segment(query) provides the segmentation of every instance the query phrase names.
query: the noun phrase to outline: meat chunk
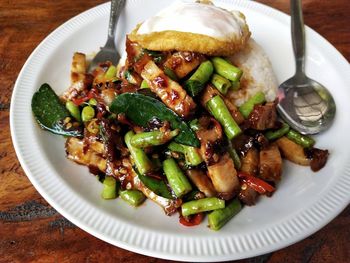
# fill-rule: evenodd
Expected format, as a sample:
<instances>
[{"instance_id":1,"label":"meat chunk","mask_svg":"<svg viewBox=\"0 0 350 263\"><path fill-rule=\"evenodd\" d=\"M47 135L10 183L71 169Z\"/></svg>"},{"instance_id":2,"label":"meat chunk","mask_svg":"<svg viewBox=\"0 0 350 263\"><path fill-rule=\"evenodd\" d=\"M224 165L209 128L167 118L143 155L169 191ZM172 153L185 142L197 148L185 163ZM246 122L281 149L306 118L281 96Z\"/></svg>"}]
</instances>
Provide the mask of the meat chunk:
<instances>
[{"instance_id":1,"label":"meat chunk","mask_svg":"<svg viewBox=\"0 0 350 263\"><path fill-rule=\"evenodd\" d=\"M272 144L267 147L261 150L260 152L259 177L263 179L263 180L276 182L280 180L282 172L282 159L277 145Z\"/></svg>"},{"instance_id":2,"label":"meat chunk","mask_svg":"<svg viewBox=\"0 0 350 263\"><path fill-rule=\"evenodd\" d=\"M248 185L244 183L243 183L241 187L241 189L238 195L238 198L245 204L249 206L255 205L257 199L259 195L258 192L257 192Z\"/></svg>"},{"instance_id":3,"label":"meat chunk","mask_svg":"<svg viewBox=\"0 0 350 263\"><path fill-rule=\"evenodd\" d=\"M315 172L318 171L324 167L327 161L329 153L328 150L322 150L317 148L314 148L310 149L305 149L306 156L311 160L310 164L311 170Z\"/></svg>"},{"instance_id":4,"label":"meat chunk","mask_svg":"<svg viewBox=\"0 0 350 263\"><path fill-rule=\"evenodd\" d=\"M195 109L196 105L192 98L187 94L186 90L181 87L178 83L172 80L150 59L141 72L141 76L146 80L152 92L156 93L161 100L170 108L182 117L187 118L191 113Z\"/></svg>"},{"instance_id":5,"label":"meat chunk","mask_svg":"<svg viewBox=\"0 0 350 263\"><path fill-rule=\"evenodd\" d=\"M249 127L256 130L264 130L268 129L273 128L275 127L277 118L276 105L273 101L269 103L264 104L266 105L255 105L254 109L253 110L250 114L248 118Z\"/></svg>"},{"instance_id":6,"label":"meat chunk","mask_svg":"<svg viewBox=\"0 0 350 263\"><path fill-rule=\"evenodd\" d=\"M303 147L284 136L276 140L277 145L281 152L282 156L283 156L288 160L294 163L305 166L309 166L310 164L311 159L308 158L305 153Z\"/></svg>"},{"instance_id":7,"label":"meat chunk","mask_svg":"<svg viewBox=\"0 0 350 263\"><path fill-rule=\"evenodd\" d=\"M176 52L169 57L164 63L164 67L171 69L179 79L183 78L200 65L201 62L205 59L203 55L201 54L196 53L192 52L187 52L179 51L181 52Z\"/></svg>"},{"instance_id":8,"label":"meat chunk","mask_svg":"<svg viewBox=\"0 0 350 263\"><path fill-rule=\"evenodd\" d=\"M227 153L222 156L218 162L212 165L208 166L208 174L213 184L215 189L223 199L231 199L239 190L240 184L237 175L236 169L234 168L234 164L228 153Z\"/></svg>"},{"instance_id":9,"label":"meat chunk","mask_svg":"<svg viewBox=\"0 0 350 263\"><path fill-rule=\"evenodd\" d=\"M203 193L204 193L206 197L211 197L216 195L216 192L213 185L211 181L204 171L197 169L187 169L186 172L187 175L195 186Z\"/></svg>"},{"instance_id":10,"label":"meat chunk","mask_svg":"<svg viewBox=\"0 0 350 263\"><path fill-rule=\"evenodd\" d=\"M258 171L259 161L259 154L256 148L253 147L248 150L248 151L241 159L241 168L240 170L247 173L251 175L257 175Z\"/></svg>"}]
</instances>

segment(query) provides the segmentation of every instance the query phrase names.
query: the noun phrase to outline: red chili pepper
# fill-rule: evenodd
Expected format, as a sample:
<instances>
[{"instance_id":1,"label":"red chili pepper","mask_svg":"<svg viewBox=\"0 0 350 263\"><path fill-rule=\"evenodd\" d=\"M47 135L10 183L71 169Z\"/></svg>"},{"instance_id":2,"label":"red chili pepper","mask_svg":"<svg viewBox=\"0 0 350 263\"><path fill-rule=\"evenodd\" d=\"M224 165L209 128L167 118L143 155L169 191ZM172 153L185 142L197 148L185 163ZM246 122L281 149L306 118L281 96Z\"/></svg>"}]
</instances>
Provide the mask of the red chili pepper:
<instances>
[{"instance_id":1,"label":"red chili pepper","mask_svg":"<svg viewBox=\"0 0 350 263\"><path fill-rule=\"evenodd\" d=\"M202 221L204 217L204 215L203 213L199 213L194 215L189 216L186 218L182 216L180 216L179 221L182 225L190 227L197 225L199 225Z\"/></svg>"},{"instance_id":2,"label":"red chili pepper","mask_svg":"<svg viewBox=\"0 0 350 263\"><path fill-rule=\"evenodd\" d=\"M252 188L256 191L261 194L265 194L267 192L274 192L275 190L275 188L269 184L262 180L254 176L248 174L244 172L238 172L238 176L241 180Z\"/></svg>"},{"instance_id":3,"label":"red chili pepper","mask_svg":"<svg viewBox=\"0 0 350 263\"><path fill-rule=\"evenodd\" d=\"M83 103L97 96L96 91L95 89L91 89L86 96L77 98L73 98L72 101L75 105L79 106Z\"/></svg>"}]
</instances>

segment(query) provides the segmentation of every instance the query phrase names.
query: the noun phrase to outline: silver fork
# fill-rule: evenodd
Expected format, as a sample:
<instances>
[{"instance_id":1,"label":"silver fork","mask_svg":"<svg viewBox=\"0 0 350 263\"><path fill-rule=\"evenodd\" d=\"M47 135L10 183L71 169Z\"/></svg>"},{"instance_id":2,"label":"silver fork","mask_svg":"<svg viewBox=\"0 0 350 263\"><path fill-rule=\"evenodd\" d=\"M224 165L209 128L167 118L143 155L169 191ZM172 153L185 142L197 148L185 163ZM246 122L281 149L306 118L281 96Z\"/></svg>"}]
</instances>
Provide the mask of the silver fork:
<instances>
[{"instance_id":1,"label":"silver fork","mask_svg":"<svg viewBox=\"0 0 350 263\"><path fill-rule=\"evenodd\" d=\"M113 66L117 64L120 58L120 55L117 50L115 44L115 33L118 20L122 10L125 4L126 0L112 0L111 3L110 15L108 31L108 36L107 41L104 47L101 47L100 51L96 55L91 62L89 66L89 72L90 72L97 67L99 63L103 62L108 61L112 62Z\"/></svg>"}]
</instances>

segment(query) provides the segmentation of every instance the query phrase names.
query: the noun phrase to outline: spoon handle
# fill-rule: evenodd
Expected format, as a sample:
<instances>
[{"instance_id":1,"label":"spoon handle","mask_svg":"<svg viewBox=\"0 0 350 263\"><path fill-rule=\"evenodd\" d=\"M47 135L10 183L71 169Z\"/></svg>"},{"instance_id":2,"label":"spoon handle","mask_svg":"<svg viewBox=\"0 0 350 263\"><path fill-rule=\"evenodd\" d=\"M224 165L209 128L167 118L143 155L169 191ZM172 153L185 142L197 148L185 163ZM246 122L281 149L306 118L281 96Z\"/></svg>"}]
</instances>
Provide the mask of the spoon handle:
<instances>
[{"instance_id":1,"label":"spoon handle","mask_svg":"<svg viewBox=\"0 0 350 263\"><path fill-rule=\"evenodd\" d=\"M113 39L114 39L116 26L117 26L118 19L125 4L126 0L112 0L111 3L111 7L109 23L108 32L108 38Z\"/></svg>"},{"instance_id":2,"label":"spoon handle","mask_svg":"<svg viewBox=\"0 0 350 263\"><path fill-rule=\"evenodd\" d=\"M301 0L290 0L291 24L291 31L293 47L296 64L296 74L303 74L304 76L305 54L305 37L303 17Z\"/></svg>"}]
</instances>

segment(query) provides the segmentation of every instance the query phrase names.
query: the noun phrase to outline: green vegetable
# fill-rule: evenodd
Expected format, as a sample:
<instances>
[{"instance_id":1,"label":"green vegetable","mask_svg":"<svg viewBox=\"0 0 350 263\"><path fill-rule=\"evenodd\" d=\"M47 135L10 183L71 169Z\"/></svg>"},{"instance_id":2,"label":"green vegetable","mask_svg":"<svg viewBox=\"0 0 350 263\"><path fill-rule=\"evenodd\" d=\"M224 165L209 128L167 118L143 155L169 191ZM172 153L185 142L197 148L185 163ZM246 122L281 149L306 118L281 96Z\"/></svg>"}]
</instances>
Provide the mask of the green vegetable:
<instances>
[{"instance_id":1,"label":"green vegetable","mask_svg":"<svg viewBox=\"0 0 350 263\"><path fill-rule=\"evenodd\" d=\"M236 67L224 59L220 57L215 57L211 58L211 60L212 62L216 73L229 80L232 81L236 82L239 81L243 73L242 70Z\"/></svg>"},{"instance_id":2,"label":"green vegetable","mask_svg":"<svg viewBox=\"0 0 350 263\"><path fill-rule=\"evenodd\" d=\"M141 191L137 190L124 190L119 193L121 198L132 206L136 207L137 206L141 205L146 199L146 197Z\"/></svg>"},{"instance_id":3,"label":"green vegetable","mask_svg":"<svg viewBox=\"0 0 350 263\"><path fill-rule=\"evenodd\" d=\"M90 100L89 98L88 104L91 106L96 106L97 104L97 100L95 98L91 98Z\"/></svg>"},{"instance_id":4,"label":"green vegetable","mask_svg":"<svg viewBox=\"0 0 350 263\"><path fill-rule=\"evenodd\" d=\"M132 137L130 142L134 147L143 148L150 146L155 146L164 144L169 141L174 137L178 135L179 134L179 130L174 130L166 133L158 130L154 130L156 131L138 133Z\"/></svg>"},{"instance_id":5,"label":"green vegetable","mask_svg":"<svg viewBox=\"0 0 350 263\"><path fill-rule=\"evenodd\" d=\"M177 76L174 71L167 67L164 67L164 73L170 78L175 81L179 81L178 77Z\"/></svg>"},{"instance_id":6,"label":"green vegetable","mask_svg":"<svg viewBox=\"0 0 350 263\"><path fill-rule=\"evenodd\" d=\"M310 148L315 144L315 140L312 138L308 136L300 134L300 133L294 130L290 129L286 135L287 138L302 146L304 148Z\"/></svg>"},{"instance_id":7,"label":"green vegetable","mask_svg":"<svg viewBox=\"0 0 350 263\"><path fill-rule=\"evenodd\" d=\"M240 81L231 81L231 89L235 91L239 89L240 87Z\"/></svg>"},{"instance_id":8,"label":"green vegetable","mask_svg":"<svg viewBox=\"0 0 350 263\"><path fill-rule=\"evenodd\" d=\"M199 120L197 119L193 119L189 124L191 129L194 131L198 131L200 128Z\"/></svg>"},{"instance_id":9,"label":"green vegetable","mask_svg":"<svg viewBox=\"0 0 350 263\"><path fill-rule=\"evenodd\" d=\"M141 83L140 89L148 89L149 88L148 84L146 80L143 80Z\"/></svg>"},{"instance_id":10,"label":"green vegetable","mask_svg":"<svg viewBox=\"0 0 350 263\"><path fill-rule=\"evenodd\" d=\"M201 199L200 199L187 202L182 204L181 209L182 215L184 216L188 216L194 214L196 214L202 212L210 211L223 208L225 207L225 201L216 197L209 197Z\"/></svg>"},{"instance_id":11,"label":"green vegetable","mask_svg":"<svg viewBox=\"0 0 350 263\"><path fill-rule=\"evenodd\" d=\"M80 122L81 121L81 117L80 114L81 114L78 106L76 105L71 101L67 101L65 105L67 110L68 110L71 115L72 116L78 121Z\"/></svg>"},{"instance_id":12,"label":"green vegetable","mask_svg":"<svg viewBox=\"0 0 350 263\"><path fill-rule=\"evenodd\" d=\"M158 51L149 50L145 49L142 49L141 54L147 53L148 55L152 57L154 62L157 63L161 63L164 58L164 54L162 52Z\"/></svg>"},{"instance_id":13,"label":"green vegetable","mask_svg":"<svg viewBox=\"0 0 350 263\"><path fill-rule=\"evenodd\" d=\"M132 70L127 70L124 72L124 76L127 81L131 84L132 84L136 85L137 83L137 81L133 75L133 74Z\"/></svg>"},{"instance_id":14,"label":"green vegetable","mask_svg":"<svg viewBox=\"0 0 350 263\"><path fill-rule=\"evenodd\" d=\"M163 180L159 180L155 178L138 174L139 177L143 184L152 191L158 195L168 199L172 199L173 197L168 188L166 184Z\"/></svg>"},{"instance_id":15,"label":"green vegetable","mask_svg":"<svg viewBox=\"0 0 350 263\"><path fill-rule=\"evenodd\" d=\"M214 69L212 64L209 60L200 64L198 68L194 73L185 83L185 87L189 93L192 97L197 95L203 88L205 84L209 81Z\"/></svg>"},{"instance_id":16,"label":"green vegetable","mask_svg":"<svg viewBox=\"0 0 350 263\"><path fill-rule=\"evenodd\" d=\"M138 170L142 175L147 173L153 170L153 165L151 161L143 150L139 148L134 147L131 143L131 139L134 135L134 131L130 131L128 132L127 132L124 138L126 144L129 150L135 164Z\"/></svg>"},{"instance_id":17,"label":"green vegetable","mask_svg":"<svg viewBox=\"0 0 350 263\"><path fill-rule=\"evenodd\" d=\"M230 113L221 97L217 94L216 96L210 99L207 103L207 107L209 111L214 117L224 128L225 133L229 140L233 139L235 137L241 133L241 129L235 121Z\"/></svg>"},{"instance_id":18,"label":"green vegetable","mask_svg":"<svg viewBox=\"0 0 350 263\"><path fill-rule=\"evenodd\" d=\"M221 93L225 95L230 87L231 87L231 82L227 79L217 74L213 74L212 79L211 77L211 82L220 92Z\"/></svg>"},{"instance_id":19,"label":"green vegetable","mask_svg":"<svg viewBox=\"0 0 350 263\"><path fill-rule=\"evenodd\" d=\"M83 132L81 127L69 127L64 123L70 115L69 111L66 108L61 102L59 98L48 84L45 83L40 87L38 91L34 93L31 104L32 110L35 118L39 125L44 129L56 134L75 137L83 137Z\"/></svg>"},{"instance_id":20,"label":"green vegetable","mask_svg":"<svg viewBox=\"0 0 350 263\"><path fill-rule=\"evenodd\" d=\"M117 196L117 191L118 185L116 179L110 176L106 176L103 182L103 189L102 194L101 194L103 199L115 199Z\"/></svg>"},{"instance_id":21,"label":"green vegetable","mask_svg":"<svg viewBox=\"0 0 350 263\"><path fill-rule=\"evenodd\" d=\"M163 121L169 121L171 128L180 130L180 134L176 137L174 139L176 142L196 147L200 147L200 143L194 132L190 128L178 115L168 108L161 102L156 99L141 94L133 93L123 93L114 99L110 107L110 111L116 114L125 113L127 118L137 125L147 127L149 122L155 117Z\"/></svg>"},{"instance_id":22,"label":"green vegetable","mask_svg":"<svg viewBox=\"0 0 350 263\"><path fill-rule=\"evenodd\" d=\"M177 197L181 197L192 190L191 184L189 182L187 178L183 173L177 164L174 159L171 158L166 160L163 163L163 169L166 176L168 180L169 184Z\"/></svg>"},{"instance_id":23,"label":"green vegetable","mask_svg":"<svg viewBox=\"0 0 350 263\"><path fill-rule=\"evenodd\" d=\"M279 138L285 135L290 130L290 126L286 123L283 123L282 127L280 129L276 130L271 130L267 132L266 132L264 136L269 140L274 140Z\"/></svg>"},{"instance_id":24,"label":"green vegetable","mask_svg":"<svg viewBox=\"0 0 350 263\"><path fill-rule=\"evenodd\" d=\"M244 118L248 118L248 117L253 110L255 105L258 104L264 103L266 101L265 96L266 95L262 92L257 92L254 96L249 99L243 104L239 107L239 111L240 111Z\"/></svg>"},{"instance_id":25,"label":"green vegetable","mask_svg":"<svg viewBox=\"0 0 350 263\"><path fill-rule=\"evenodd\" d=\"M93 117L94 119L95 113L94 108L90 106L85 106L82 111L81 116L82 121L85 122L86 122L92 119Z\"/></svg>"},{"instance_id":26,"label":"green vegetable","mask_svg":"<svg viewBox=\"0 0 350 263\"><path fill-rule=\"evenodd\" d=\"M238 213L239 213L242 208L241 204L238 199L233 199L225 208L216 210L210 213L208 216L209 227L213 230L217 231L218 230L224 226L228 221Z\"/></svg>"},{"instance_id":27,"label":"green vegetable","mask_svg":"<svg viewBox=\"0 0 350 263\"><path fill-rule=\"evenodd\" d=\"M230 140L228 140L228 147L227 149L230 156L234 163L234 166L236 170L239 170L241 167L241 161L239 155L238 155L236 150L234 149Z\"/></svg>"},{"instance_id":28,"label":"green vegetable","mask_svg":"<svg viewBox=\"0 0 350 263\"><path fill-rule=\"evenodd\" d=\"M186 145L182 145L175 142L171 142L168 146L168 147L171 151L178 152L184 154L186 162L186 164L192 166L196 166L203 162L201 155L200 155L195 147L188 146Z\"/></svg>"},{"instance_id":29,"label":"green vegetable","mask_svg":"<svg viewBox=\"0 0 350 263\"><path fill-rule=\"evenodd\" d=\"M115 66L111 65L108 69L105 74L105 78L109 79L115 77L116 75L117 70Z\"/></svg>"}]
</instances>

